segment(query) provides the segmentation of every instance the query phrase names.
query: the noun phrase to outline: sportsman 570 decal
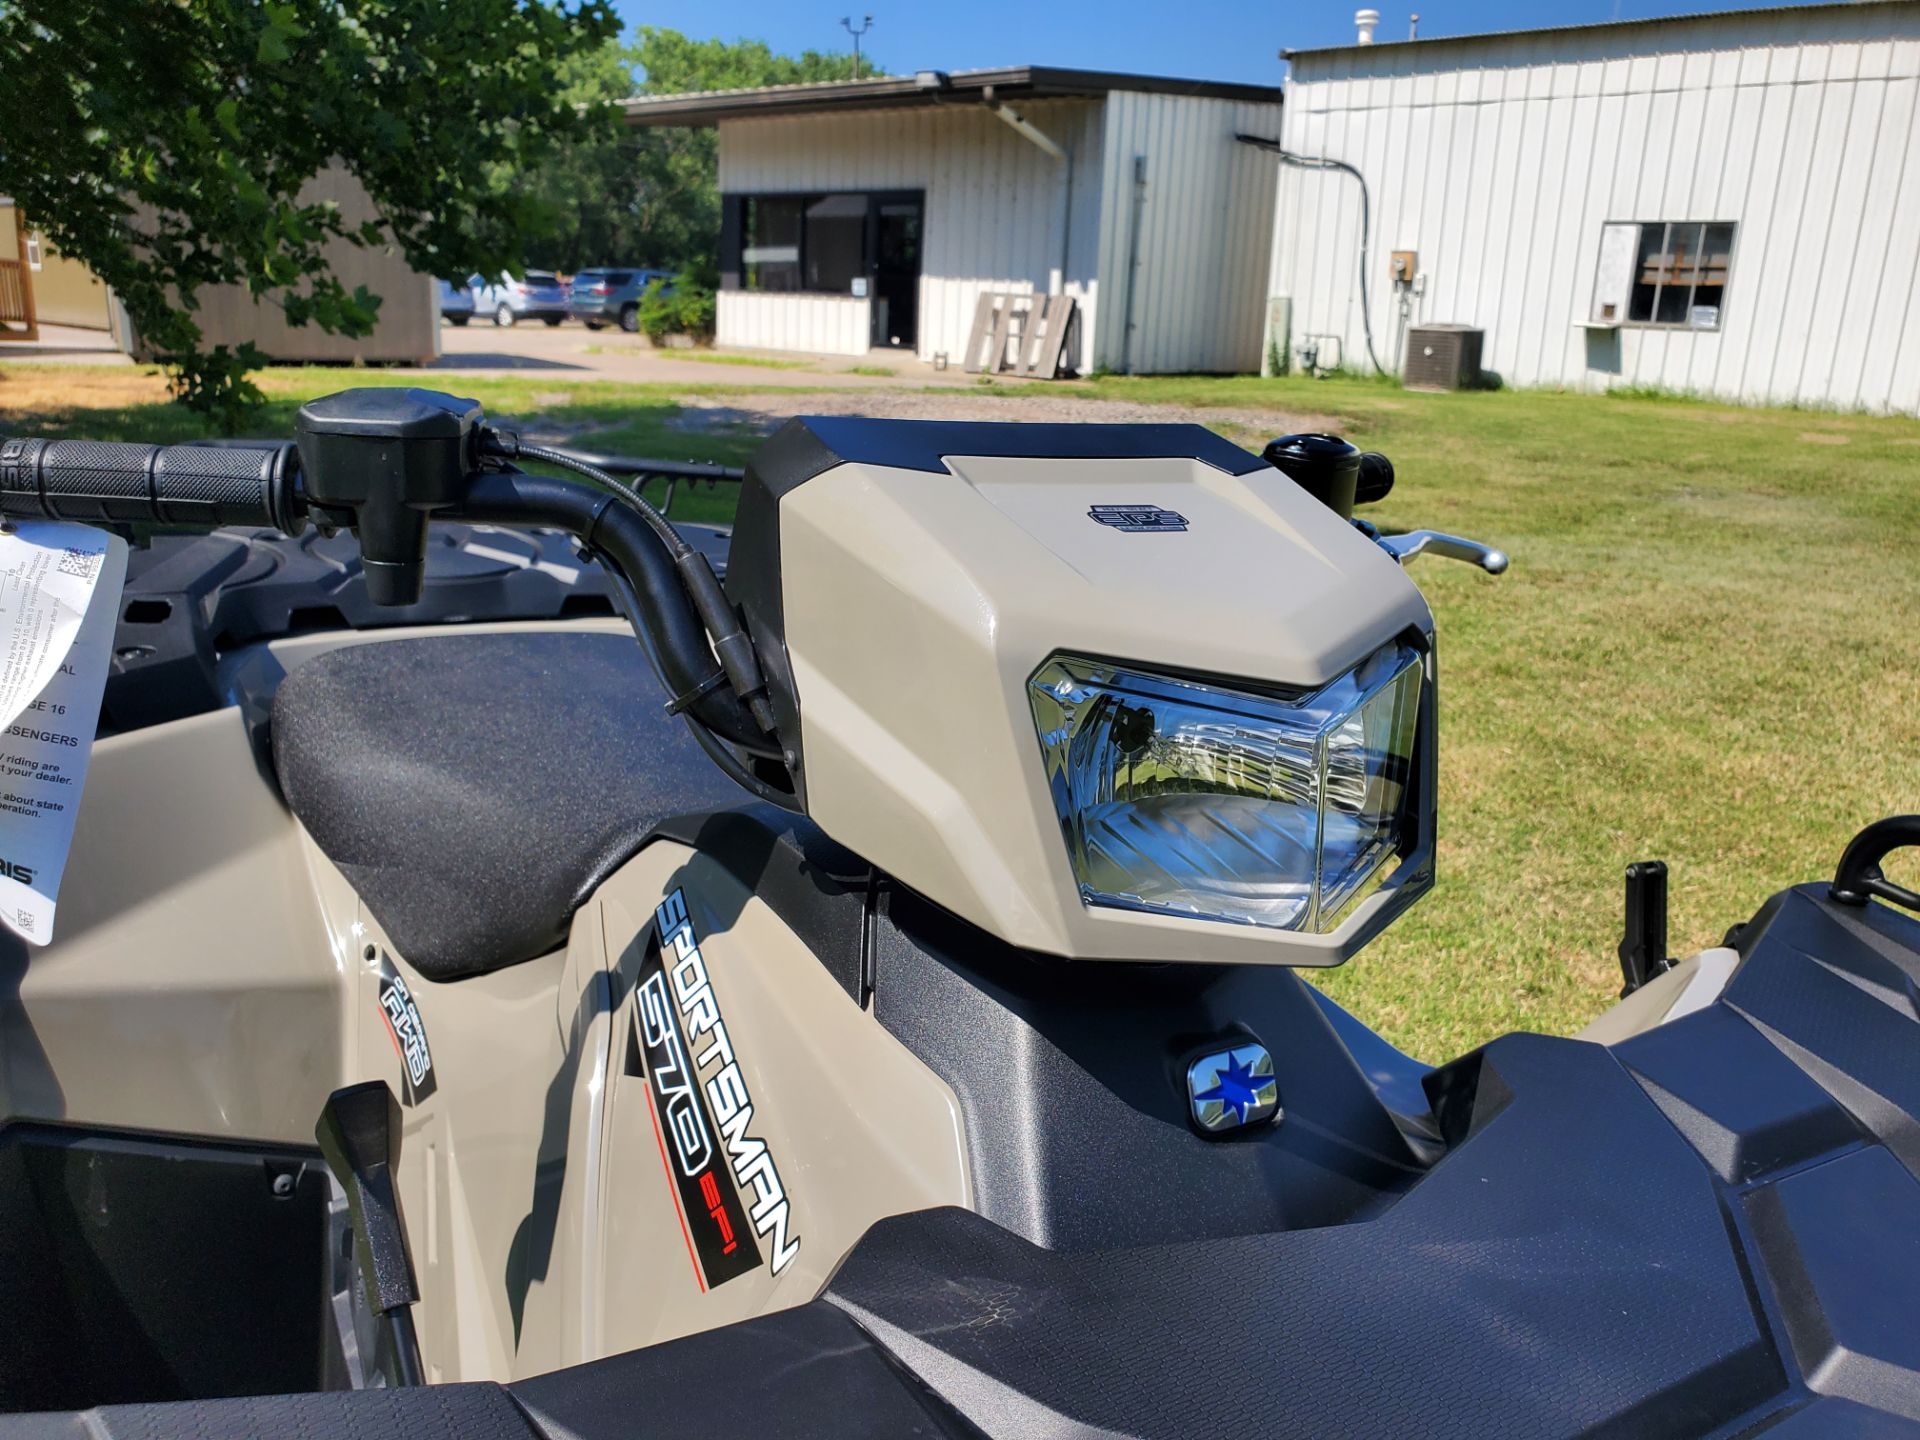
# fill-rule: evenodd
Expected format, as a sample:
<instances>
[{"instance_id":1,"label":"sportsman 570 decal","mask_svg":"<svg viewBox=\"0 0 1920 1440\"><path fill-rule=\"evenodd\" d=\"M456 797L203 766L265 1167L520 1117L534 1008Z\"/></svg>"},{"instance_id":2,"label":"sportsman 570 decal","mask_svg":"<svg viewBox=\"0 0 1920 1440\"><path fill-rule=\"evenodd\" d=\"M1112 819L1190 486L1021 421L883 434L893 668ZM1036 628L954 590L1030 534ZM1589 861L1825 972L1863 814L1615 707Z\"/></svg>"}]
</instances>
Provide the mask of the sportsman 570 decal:
<instances>
[{"instance_id":1,"label":"sportsman 570 decal","mask_svg":"<svg viewBox=\"0 0 1920 1440\"><path fill-rule=\"evenodd\" d=\"M662 1147L704 1286L718 1285L764 1263L776 1277L796 1258L802 1241L792 1228L791 1207L770 1148L752 1133L754 1104L706 971L683 892L676 890L659 905L637 982L634 1011L634 1050L643 1063L662 1136Z\"/></svg>"}]
</instances>

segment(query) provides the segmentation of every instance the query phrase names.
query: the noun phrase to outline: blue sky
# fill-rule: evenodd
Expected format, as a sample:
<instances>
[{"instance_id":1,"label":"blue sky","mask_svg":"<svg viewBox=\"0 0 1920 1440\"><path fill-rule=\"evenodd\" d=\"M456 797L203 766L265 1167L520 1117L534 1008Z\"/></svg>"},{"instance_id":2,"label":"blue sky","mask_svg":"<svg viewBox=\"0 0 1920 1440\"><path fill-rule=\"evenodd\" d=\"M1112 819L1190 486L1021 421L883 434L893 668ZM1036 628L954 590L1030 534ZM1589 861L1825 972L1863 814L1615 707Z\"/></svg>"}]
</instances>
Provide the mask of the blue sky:
<instances>
[{"instance_id":1,"label":"blue sky","mask_svg":"<svg viewBox=\"0 0 1920 1440\"><path fill-rule=\"evenodd\" d=\"M1033 63L1269 83L1281 78L1277 50L1346 43L1354 37L1354 0L1102 0L826 0L617 0L628 24L656 24L705 38L761 38L784 52L847 46L839 17L872 12L874 23L862 46L892 73ZM1421 35L1440 35L1748 7L1737 0L1423 0L1368 0L1382 12L1381 38L1404 38L1409 12L1419 12Z\"/></svg>"}]
</instances>

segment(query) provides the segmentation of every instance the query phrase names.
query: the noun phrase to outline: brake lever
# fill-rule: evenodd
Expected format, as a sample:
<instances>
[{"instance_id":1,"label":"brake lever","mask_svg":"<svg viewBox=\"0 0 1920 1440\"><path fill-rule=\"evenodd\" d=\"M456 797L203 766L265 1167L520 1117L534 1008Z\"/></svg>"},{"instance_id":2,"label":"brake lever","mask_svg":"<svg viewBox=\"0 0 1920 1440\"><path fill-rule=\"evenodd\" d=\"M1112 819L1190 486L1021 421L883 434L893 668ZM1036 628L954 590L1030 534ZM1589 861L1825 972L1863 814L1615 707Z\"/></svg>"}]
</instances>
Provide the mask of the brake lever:
<instances>
[{"instance_id":1,"label":"brake lever","mask_svg":"<svg viewBox=\"0 0 1920 1440\"><path fill-rule=\"evenodd\" d=\"M1428 529L1421 529L1394 535L1382 535L1370 525L1356 521L1356 525L1404 567L1413 559L1425 553L1475 564L1490 575L1498 575L1507 570L1510 562L1505 552L1472 540Z\"/></svg>"}]
</instances>

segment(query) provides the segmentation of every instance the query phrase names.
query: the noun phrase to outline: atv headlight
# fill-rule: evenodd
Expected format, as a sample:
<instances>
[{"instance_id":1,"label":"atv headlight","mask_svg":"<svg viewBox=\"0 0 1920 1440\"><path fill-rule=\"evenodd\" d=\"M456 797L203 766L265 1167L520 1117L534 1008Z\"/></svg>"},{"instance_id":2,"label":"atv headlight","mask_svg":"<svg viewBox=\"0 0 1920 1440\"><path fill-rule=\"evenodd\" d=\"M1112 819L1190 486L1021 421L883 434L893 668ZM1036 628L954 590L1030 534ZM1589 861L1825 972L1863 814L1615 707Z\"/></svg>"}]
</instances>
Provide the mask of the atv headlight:
<instances>
[{"instance_id":1,"label":"atv headlight","mask_svg":"<svg viewBox=\"0 0 1920 1440\"><path fill-rule=\"evenodd\" d=\"M1422 669L1418 653L1396 642L1314 693L1290 698L1130 670L1105 662L1056 655L1033 676L1028 687L1050 788L1084 903L1311 932L1330 932L1399 850L1406 826Z\"/></svg>"}]
</instances>

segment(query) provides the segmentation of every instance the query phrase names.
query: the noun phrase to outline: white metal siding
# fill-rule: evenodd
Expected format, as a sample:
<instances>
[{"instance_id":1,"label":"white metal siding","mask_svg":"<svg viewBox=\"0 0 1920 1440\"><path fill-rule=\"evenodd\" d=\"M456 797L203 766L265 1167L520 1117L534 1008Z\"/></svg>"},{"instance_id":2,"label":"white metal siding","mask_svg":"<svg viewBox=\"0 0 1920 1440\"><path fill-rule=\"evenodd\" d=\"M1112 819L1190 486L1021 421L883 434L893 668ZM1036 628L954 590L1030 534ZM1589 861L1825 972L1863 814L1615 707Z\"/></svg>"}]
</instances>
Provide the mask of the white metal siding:
<instances>
[{"instance_id":1,"label":"white metal siding","mask_svg":"<svg viewBox=\"0 0 1920 1440\"><path fill-rule=\"evenodd\" d=\"M1048 293L1061 266L1061 164L981 106L959 105L890 111L791 116L721 122L718 177L724 194L893 189L922 189L926 195L917 351L923 359L945 352L959 365L980 293L987 290ZM1082 307L1081 354L1090 353L1096 325L1096 256L1101 168L1101 101L1034 101L1015 104L1016 111L1072 154L1074 169L1067 290ZM845 353L847 318L838 301L823 305L820 297L768 295L721 301L717 338L724 344Z\"/></svg>"},{"instance_id":2,"label":"white metal siding","mask_svg":"<svg viewBox=\"0 0 1920 1440\"><path fill-rule=\"evenodd\" d=\"M1108 97L1104 149L1105 202L1100 231L1099 273L1103 282L1103 321L1093 353L1099 368L1140 372L1236 372L1258 370L1276 189L1272 157L1234 140L1237 132L1276 138L1281 122L1281 105L1115 91ZM1136 199L1135 158L1144 157L1144 188Z\"/></svg>"},{"instance_id":3,"label":"white metal siding","mask_svg":"<svg viewBox=\"0 0 1920 1440\"><path fill-rule=\"evenodd\" d=\"M838 295L747 292L743 290L725 290L717 296L716 337L721 344L767 349L803 351L817 354L863 356L871 349L871 313L869 300Z\"/></svg>"},{"instance_id":4,"label":"white metal siding","mask_svg":"<svg viewBox=\"0 0 1920 1440\"><path fill-rule=\"evenodd\" d=\"M1372 189L1371 317L1382 363L1393 369L1398 304L1389 284L1388 251L1417 249L1427 288L1413 319L1479 324L1487 331L1486 366L1509 383L1599 388L1624 382L1750 400L1920 412L1920 149L1915 137L1920 71L1920 5L1871 4L1339 52L1297 59L1285 133L1289 150L1356 164ZM1738 225L1720 332L1624 328L1617 335L1575 328L1587 316L1605 221L1733 221ZM1294 335L1336 334L1349 362L1366 363L1358 281L1359 188L1349 175L1282 169L1269 287L1294 301Z\"/></svg>"}]
</instances>

